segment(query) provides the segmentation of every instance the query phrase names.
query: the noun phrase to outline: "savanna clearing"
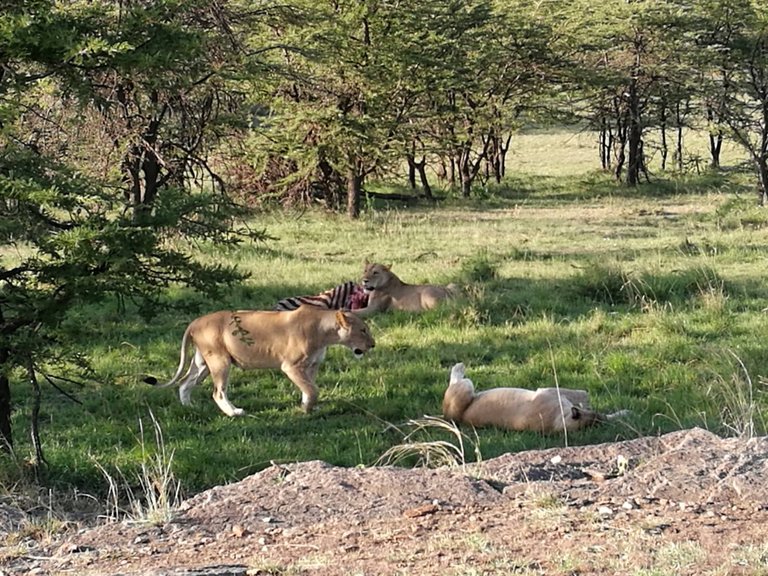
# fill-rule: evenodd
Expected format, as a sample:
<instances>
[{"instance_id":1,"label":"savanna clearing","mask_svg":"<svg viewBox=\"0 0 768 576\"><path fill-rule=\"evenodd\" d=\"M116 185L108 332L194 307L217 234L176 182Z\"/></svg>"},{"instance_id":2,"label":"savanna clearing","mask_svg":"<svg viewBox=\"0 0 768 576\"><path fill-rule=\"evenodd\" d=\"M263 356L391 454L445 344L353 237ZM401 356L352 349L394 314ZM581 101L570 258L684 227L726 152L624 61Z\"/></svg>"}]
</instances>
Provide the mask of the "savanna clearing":
<instances>
[{"instance_id":1,"label":"savanna clearing","mask_svg":"<svg viewBox=\"0 0 768 576\"><path fill-rule=\"evenodd\" d=\"M39 532L52 539L76 510L92 521L100 514L163 522L150 514L169 512L182 500L209 488L238 481L272 466L317 460L345 468L395 462L402 465L446 463L431 452L393 452L392 448L417 442L463 444L450 454L460 465L530 449L558 448L629 440L697 427L725 436L763 435L768 404L764 392L767 362L765 313L768 290L764 281L767 215L755 206L747 185L711 175L691 176L627 191L604 176L583 172L575 177L544 170L522 174L468 202L448 197L435 208L374 201L359 222L317 211L263 213L252 226L263 227L275 240L228 249L195 246L201 260L234 262L252 276L215 303L188 291L170 290L168 300L186 303L189 311L146 316L116 301L78 311L66 320L94 367L92 379L42 387L41 433L47 462L45 483L53 488ZM182 407L175 389L156 389L141 382L148 373L165 380L176 369L181 334L192 317L216 309L269 309L280 297L314 293L361 274L364 259L388 263L405 282L457 283L464 294L453 303L422 315L380 314L367 321L377 341L376 349L358 362L346 348L331 348L319 374L320 405L310 416L299 411L299 391L278 371L232 372L229 397L248 414L236 420L222 415L210 397L210 382L193 391L194 407ZM630 409L625 421L566 436L546 436L489 429L462 432L432 425L417 431L413 420L438 413L451 365L463 361L477 388L562 386L587 390L597 410ZM4 500L29 508L39 505L39 493L28 490L24 477L31 392L23 378L14 380L16 459L3 462ZM524 149L551 157L562 145L562 137L541 134ZM160 483L167 501L150 501ZM579 146L570 149L578 163Z\"/></svg>"},{"instance_id":2,"label":"savanna clearing","mask_svg":"<svg viewBox=\"0 0 768 576\"><path fill-rule=\"evenodd\" d=\"M52 483L99 494L106 488L102 468L131 476L155 442L151 422L156 418L185 494L242 478L271 464L316 459L343 466L371 465L408 433L407 420L438 414L451 365L464 362L478 389L500 386L585 388L598 410L629 409L633 415L624 425L598 428L567 438L483 430L477 440L483 458L523 449L601 442L700 426L725 435L762 432L766 401L762 393L766 362L765 216L742 187L710 175L648 185L633 193L589 172L573 177L540 171L537 175L521 175L471 203L448 199L436 208L370 205L366 218L356 221L319 212L267 213L252 225L264 227L276 240L226 250L196 245L200 259L234 262L252 276L220 301L205 301L192 292L170 291L168 300L183 301L190 310L146 317L113 301L77 312L68 319L74 336L95 365L92 381L58 384L77 403L52 386L43 386L41 431ZM194 408L181 407L175 389L154 389L140 381L148 373L165 381L176 369L182 331L193 317L217 309L269 309L280 297L314 293L360 275L365 258L386 263L406 282L458 283L465 294L454 303L423 315L383 314L368 320L378 347L359 362L344 348L331 348L319 374L320 407L308 417L299 411L299 392L279 371L232 372L229 396L248 413L243 419L223 418L210 398L210 382L193 390ZM588 153L576 136L538 135L521 144L528 162L543 166L542 157L568 153L571 170ZM16 436L24 442L29 419L30 391L21 377L14 383Z\"/></svg>"}]
</instances>

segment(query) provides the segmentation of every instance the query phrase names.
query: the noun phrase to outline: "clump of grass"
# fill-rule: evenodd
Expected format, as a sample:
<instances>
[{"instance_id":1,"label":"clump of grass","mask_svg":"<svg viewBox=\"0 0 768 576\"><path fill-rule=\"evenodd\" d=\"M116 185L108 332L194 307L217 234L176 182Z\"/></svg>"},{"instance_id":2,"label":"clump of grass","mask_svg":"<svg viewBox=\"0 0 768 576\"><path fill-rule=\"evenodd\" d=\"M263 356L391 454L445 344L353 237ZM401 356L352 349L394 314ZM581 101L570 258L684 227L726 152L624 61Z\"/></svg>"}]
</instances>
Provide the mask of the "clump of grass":
<instances>
[{"instance_id":1,"label":"clump of grass","mask_svg":"<svg viewBox=\"0 0 768 576\"><path fill-rule=\"evenodd\" d=\"M452 319L457 325L469 327L485 324L490 321L490 316L486 308L486 287L482 284L470 284L465 287L464 292L465 297L461 306L456 306L452 312Z\"/></svg>"},{"instance_id":2,"label":"clump of grass","mask_svg":"<svg viewBox=\"0 0 768 576\"><path fill-rule=\"evenodd\" d=\"M731 435L742 438L751 438L757 435L765 427L759 425L756 421L760 413L752 380L746 367L740 358L734 353L730 352L738 365L738 370L733 373L729 380L718 375L708 392L720 410L720 418L722 425Z\"/></svg>"},{"instance_id":3,"label":"clump of grass","mask_svg":"<svg viewBox=\"0 0 768 576\"><path fill-rule=\"evenodd\" d=\"M762 229L768 226L768 215L765 210L744 198L735 198L724 202L719 206L715 214L719 228L725 231L730 231L744 229Z\"/></svg>"},{"instance_id":4,"label":"clump of grass","mask_svg":"<svg viewBox=\"0 0 768 576\"><path fill-rule=\"evenodd\" d=\"M578 295L597 301L612 304L624 303L628 300L626 295L632 281L631 277L617 265L591 264L581 269L580 273L576 277L572 285Z\"/></svg>"},{"instance_id":5,"label":"clump of grass","mask_svg":"<svg viewBox=\"0 0 768 576\"><path fill-rule=\"evenodd\" d=\"M764 543L758 543L754 544L745 544L740 546L731 553L732 561L735 565L757 569L764 569L768 568L768 544Z\"/></svg>"},{"instance_id":6,"label":"clump of grass","mask_svg":"<svg viewBox=\"0 0 768 576\"><path fill-rule=\"evenodd\" d=\"M139 440L142 458L140 468L135 475L135 483L129 482L124 472L116 466L117 476L110 474L104 466L96 461L96 465L109 484L108 508L108 517L113 520L126 519L136 522L145 522L153 524L162 524L171 520L175 511L181 505L181 484L177 479L173 471L174 451L166 448L161 426L150 410L150 416L154 430L154 450L149 449L146 442L143 421L139 420L140 435ZM139 489L138 493L133 487L137 483Z\"/></svg>"},{"instance_id":7,"label":"clump of grass","mask_svg":"<svg viewBox=\"0 0 768 576\"><path fill-rule=\"evenodd\" d=\"M424 416L423 418L407 421L406 426L413 429L407 433L395 427L403 435L403 442L390 448L377 460L376 465L400 465L409 464L413 467L435 468L445 466L451 467L464 466L467 462L467 452L465 443L472 447L477 463L482 460L479 445L479 438L476 433L474 440L465 435L455 423L438 417ZM447 432L452 440L433 438L434 434L445 434Z\"/></svg>"},{"instance_id":8,"label":"clump of grass","mask_svg":"<svg viewBox=\"0 0 768 576\"><path fill-rule=\"evenodd\" d=\"M483 282L487 282L498 278L498 264L494 262L492 258L487 251L481 251L468 259L463 263L460 274L463 281L467 283Z\"/></svg>"},{"instance_id":9,"label":"clump of grass","mask_svg":"<svg viewBox=\"0 0 768 576\"><path fill-rule=\"evenodd\" d=\"M617 265L610 265L597 263L584 267L573 283L574 289L580 296L612 305L624 305L646 311L668 308L677 303L684 303L692 299L711 296L722 300L726 297L725 283L717 272L709 266L703 266L679 270L666 274L654 273L647 271L634 272L626 270Z\"/></svg>"}]
</instances>

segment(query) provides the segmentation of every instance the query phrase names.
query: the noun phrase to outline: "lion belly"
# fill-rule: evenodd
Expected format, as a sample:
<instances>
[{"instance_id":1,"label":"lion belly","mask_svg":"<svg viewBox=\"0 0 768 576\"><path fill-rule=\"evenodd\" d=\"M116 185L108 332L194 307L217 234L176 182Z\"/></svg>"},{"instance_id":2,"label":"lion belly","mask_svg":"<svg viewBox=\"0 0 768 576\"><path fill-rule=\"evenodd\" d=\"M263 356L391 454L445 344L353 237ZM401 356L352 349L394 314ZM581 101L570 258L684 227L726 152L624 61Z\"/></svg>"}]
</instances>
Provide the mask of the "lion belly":
<instances>
[{"instance_id":1,"label":"lion belly","mask_svg":"<svg viewBox=\"0 0 768 576\"><path fill-rule=\"evenodd\" d=\"M572 430L580 427L580 422L572 417L571 408L572 404L564 394L558 397L555 389L540 389L535 391L516 388L496 388L479 393L464 413L462 421L475 426L494 426L519 431L558 432L564 429Z\"/></svg>"}]
</instances>

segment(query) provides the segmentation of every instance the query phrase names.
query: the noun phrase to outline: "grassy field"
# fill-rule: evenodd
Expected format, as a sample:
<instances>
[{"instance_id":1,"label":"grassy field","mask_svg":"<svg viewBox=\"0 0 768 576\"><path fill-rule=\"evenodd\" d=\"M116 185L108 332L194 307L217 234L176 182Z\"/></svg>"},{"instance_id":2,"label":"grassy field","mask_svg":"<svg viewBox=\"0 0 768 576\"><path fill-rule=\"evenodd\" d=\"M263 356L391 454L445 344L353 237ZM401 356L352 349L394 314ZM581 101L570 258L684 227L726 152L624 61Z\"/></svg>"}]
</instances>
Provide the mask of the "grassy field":
<instances>
[{"instance_id":1,"label":"grassy field","mask_svg":"<svg viewBox=\"0 0 768 576\"><path fill-rule=\"evenodd\" d=\"M241 478L274 463L318 459L345 466L370 465L412 431L408 420L438 414L450 367L461 360L478 388L558 386L587 389L598 410L631 409L627 421L562 437L486 429L466 432L479 446L466 454L469 459L534 448L612 441L696 426L725 434L762 434L768 408L762 380L768 369L765 266L767 215L755 207L748 183L705 175L662 181L632 192L586 170L591 149L556 134L529 135L509 164L526 169L468 202L448 198L436 208L372 205L358 222L318 212L264 214L253 223L278 239L263 245L248 245L227 251L199 245L199 258L235 262L253 276L217 303L178 289L168 299L184 300L199 312L236 308L269 308L283 296L313 293L360 275L365 258L386 263L406 282L458 283L465 296L441 309L420 315L382 314L369 320L378 347L359 362L344 348L331 348L318 378L321 405L311 416L300 413L298 391L279 371L232 372L230 398L249 414L237 420L223 416L210 397L210 382L193 391L194 407L181 407L175 389L157 389L140 382L147 373L166 379L176 370L181 333L196 313L160 315L149 320L111 304L80 312L69 319L73 334L93 362L97 377L91 384L67 384L66 391L83 403L78 405L53 388L45 386L41 418L43 441L53 483L103 495L108 487L103 471L130 479L160 444L165 449L185 494ZM13 381L15 431L20 465L27 451L30 392L23 381ZM426 430L425 439L451 439L447 432ZM156 442L153 417L162 431L163 442ZM560 175L545 167L569 165ZM14 477L6 461L4 477Z\"/></svg>"}]
</instances>

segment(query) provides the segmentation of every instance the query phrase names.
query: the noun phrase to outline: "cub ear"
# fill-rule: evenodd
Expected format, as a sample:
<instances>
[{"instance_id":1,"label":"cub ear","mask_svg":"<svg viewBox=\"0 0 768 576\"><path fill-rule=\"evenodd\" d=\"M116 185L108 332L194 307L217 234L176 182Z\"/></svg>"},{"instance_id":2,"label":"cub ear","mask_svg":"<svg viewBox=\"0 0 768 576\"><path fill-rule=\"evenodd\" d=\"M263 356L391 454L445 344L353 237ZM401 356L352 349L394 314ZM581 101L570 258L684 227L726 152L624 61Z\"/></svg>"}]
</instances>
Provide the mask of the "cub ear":
<instances>
[{"instance_id":1,"label":"cub ear","mask_svg":"<svg viewBox=\"0 0 768 576\"><path fill-rule=\"evenodd\" d=\"M391 269L393 265L392 263L389 264L384 266L386 270L391 270Z\"/></svg>"},{"instance_id":2,"label":"cub ear","mask_svg":"<svg viewBox=\"0 0 768 576\"><path fill-rule=\"evenodd\" d=\"M581 410L577 407L572 405L571 410L572 414L571 415L573 420L577 420L581 418Z\"/></svg>"},{"instance_id":3,"label":"cub ear","mask_svg":"<svg viewBox=\"0 0 768 576\"><path fill-rule=\"evenodd\" d=\"M336 322L338 327L345 329L349 329L350 327L349 322L345 314L340 310L336 312Z\"/></svg>"}]
</instances>

